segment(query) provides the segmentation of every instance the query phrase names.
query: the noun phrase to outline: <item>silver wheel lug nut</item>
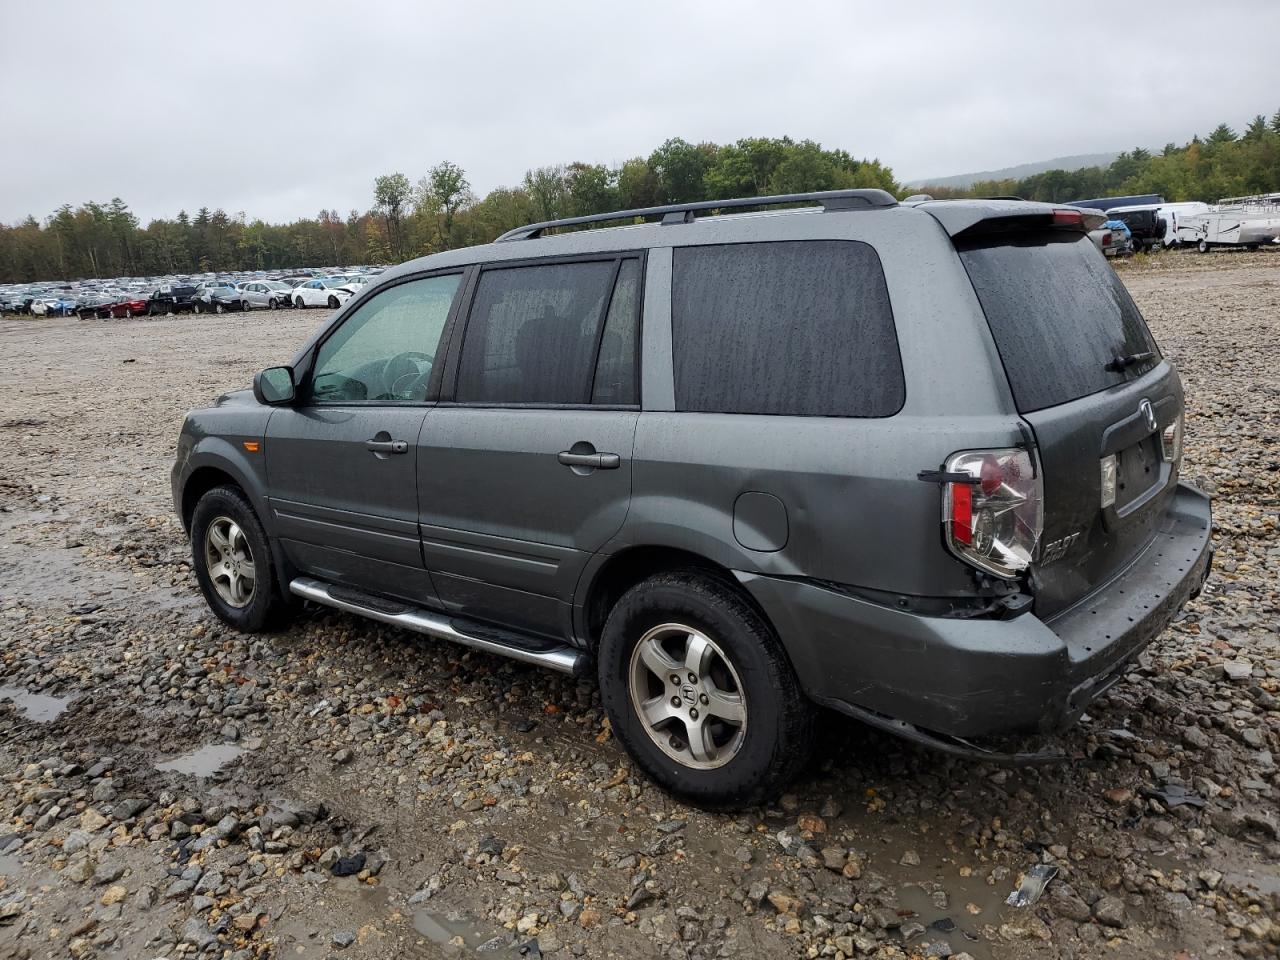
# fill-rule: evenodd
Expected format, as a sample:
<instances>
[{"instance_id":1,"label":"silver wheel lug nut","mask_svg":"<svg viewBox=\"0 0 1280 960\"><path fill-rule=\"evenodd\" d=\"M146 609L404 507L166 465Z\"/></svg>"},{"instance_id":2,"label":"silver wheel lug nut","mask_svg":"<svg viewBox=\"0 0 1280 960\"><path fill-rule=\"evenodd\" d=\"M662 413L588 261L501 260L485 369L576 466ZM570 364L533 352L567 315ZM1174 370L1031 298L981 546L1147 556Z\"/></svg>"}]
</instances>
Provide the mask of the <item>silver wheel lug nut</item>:
<instances>
[{"instance_id":1,"label":"silver wheel lug nut","mask_svg":"<svg viewBox=\"0 0 1280 960\"><path fill-rule=\"evenodd\" d=\"M672 697L671 699L672 705L678 708L681 704L681 701L679 697Z\"/></svg>"},{"instance_id":2,"label":"silver wheel lug nut","mask_svg":"<svg viewBox=\"0 0 1280 960\"><path fill-rule=\"evenodd\" d=\"M670 678L672 684L676 685L680 685L680 679L677 675L673 674Z\"/></svg>"},{"instance_id":3,"label":"silver wheel lug nut","mask_svg":"<svg viewBox=\"0 0 1280 960\"><path fill-rule=\"evenodd\" d=\"M692 720L697 720L699 715L699 711L695 708L690 708L690 716Z\"/></svg>"},{"instance_id":4,"label":"silver wheel lug nut","mask_svg":"<svg viewBox=\"0 0 1280 960\"><path fill-rule=\"evenodd\" d=\"M694 673L690 672L688 675L688 679L689 683L694 684L698 683L697 677Z\"/></svg>"},{"instance_id":5,"label":"silver wheel lug nut","mask_svg":"<svg viewBox=\"0 0 1280 960\"><path fill-rule=\"evenodd\" d=\"M709 697L704 693L700 695L700 702L705 705L709 703Z\"/></svg>"}]
</instances>

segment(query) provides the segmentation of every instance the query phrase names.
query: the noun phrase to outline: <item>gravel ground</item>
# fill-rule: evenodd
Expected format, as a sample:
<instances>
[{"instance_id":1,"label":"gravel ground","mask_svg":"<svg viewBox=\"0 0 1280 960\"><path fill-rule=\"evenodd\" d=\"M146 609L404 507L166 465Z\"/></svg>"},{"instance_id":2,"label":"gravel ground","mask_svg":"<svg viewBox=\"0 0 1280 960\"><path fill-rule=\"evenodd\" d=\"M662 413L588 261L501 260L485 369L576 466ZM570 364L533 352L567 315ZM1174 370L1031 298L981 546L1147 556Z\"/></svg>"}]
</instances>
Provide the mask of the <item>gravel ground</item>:
<instances>
[{"instance_id":1,"label":"gravel ground","mask_svg":"<svg viewBox=\"0 0 1280 960\"><path fill-rule=\"evenodd\" d=\"M1280 485L1280 254L1144 256L1119 268L1185 382L1189 403L1185 474L1215 494L1217 568L1208 588L1062 742L1076 759L1050 768L1006 769L945 758L831 717L818 763L775 807L717 816L679 805L636 774L611 736L592 687L332 612L308 612L287 631L250 639L225 629L206 612L189 569L187 545L169 504L168 473L180 415L287 355L325 316L316 312L121 322L0 320L0 534L0 957L431 957L484 951L498 956L833 957L1275 957L1280 950L1280 774L1277 502ZM1037 903L1016 908L1003 902L1036 864L1058 870Z\"/></svg>"}]
</instances>

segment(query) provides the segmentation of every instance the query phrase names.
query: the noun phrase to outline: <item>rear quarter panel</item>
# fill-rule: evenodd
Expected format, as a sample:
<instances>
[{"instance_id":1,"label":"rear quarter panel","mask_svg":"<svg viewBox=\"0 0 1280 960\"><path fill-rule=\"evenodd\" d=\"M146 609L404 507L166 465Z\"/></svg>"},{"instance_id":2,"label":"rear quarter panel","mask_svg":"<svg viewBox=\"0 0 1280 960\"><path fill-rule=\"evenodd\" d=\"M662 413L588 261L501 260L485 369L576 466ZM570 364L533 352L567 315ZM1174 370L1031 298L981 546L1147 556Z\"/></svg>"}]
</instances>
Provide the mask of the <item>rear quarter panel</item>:
<instances>
[{"instance_id":1,"label":"rear quarter panel","mask_svg":"<svg viewBox=\"0 0 1280 960\"><path fill-rule=\"evenodd\" d=\"M906 390L905 406L894 416L880 419L789 417L676 412L672 384L669 256L650 255L649 296L666 296L665 315L646 306L644 337L644 407L636 434L633 500L620 541L636 545L664 545L690 550L729 568L772 575L807 577L911 595L946 596L973 592L972 575L942 545L940 488L916 478L920 470L936 469L955 450L1015 444L1023 436L985 318L948 236L931 216L908 207L882 210L734 219L670 228L683 244L794 240L859 240L873 245L880 257L895 319ZM742 544L767 542L768 530L758 538L734 536L734 504L743 492L772 494L786 507L786 544L777 550L750 549Z\"/></svg>"}]
</instances>

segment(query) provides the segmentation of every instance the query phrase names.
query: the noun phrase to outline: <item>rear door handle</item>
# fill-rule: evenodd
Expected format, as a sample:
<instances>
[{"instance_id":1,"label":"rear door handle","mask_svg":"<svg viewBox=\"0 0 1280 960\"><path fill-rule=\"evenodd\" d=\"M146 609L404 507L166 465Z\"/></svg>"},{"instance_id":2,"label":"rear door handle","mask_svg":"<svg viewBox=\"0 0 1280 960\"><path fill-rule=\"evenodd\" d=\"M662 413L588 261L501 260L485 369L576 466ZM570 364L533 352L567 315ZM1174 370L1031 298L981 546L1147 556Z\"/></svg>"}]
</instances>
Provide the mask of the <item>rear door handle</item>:
<instances>
[{"instance_id":1,"label":"rear door handle","mask_svg":"<svg viewBox=\"0 0 1280 960\"><path fill-rule=\"evenodd\" d=\"M405 454L408 450L408 442L400 440L386 440L370 439L366 441L366 449L372 452L382 454Z\"/></svg>"},{"instance_id":2,"label":"rear door handle","mask_svg":"<svg viewBox=\"0 0 1280 960\"><path fill-rule=\"evenodd\" d=\"M621 461L620 455L613 453L574 453L570 451L561 451L557 456L558 462L563 465L602 469L618 469Z\"/></svg>"}]
</instances>

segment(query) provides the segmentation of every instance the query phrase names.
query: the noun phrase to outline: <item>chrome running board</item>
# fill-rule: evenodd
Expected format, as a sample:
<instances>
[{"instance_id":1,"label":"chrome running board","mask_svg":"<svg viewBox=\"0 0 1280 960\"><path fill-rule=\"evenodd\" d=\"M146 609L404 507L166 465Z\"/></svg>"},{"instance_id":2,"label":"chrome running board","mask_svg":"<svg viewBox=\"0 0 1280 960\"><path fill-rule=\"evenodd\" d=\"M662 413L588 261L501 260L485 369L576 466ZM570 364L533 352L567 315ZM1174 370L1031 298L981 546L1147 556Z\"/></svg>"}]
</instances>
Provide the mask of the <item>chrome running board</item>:
<instances>
[{"instance_id":1,"label":"chrome running board","mask_svg":"<svg viewBox=\"0 0 1280 960\"><path fill-rule=\"evenodd\" d=\"M473 632L468 632L469 623L410 605L371 596L364 603L359 592L337 587L312 578L295 578L289 585L290 592L307 600L416 632L448 640L475 649L565 673L575 675L585 663L583 651L533 637L527 639L514 633L476 624ZM337 596L334 591L340 591L343 596Z\"/></svg>"}]
</instances>

